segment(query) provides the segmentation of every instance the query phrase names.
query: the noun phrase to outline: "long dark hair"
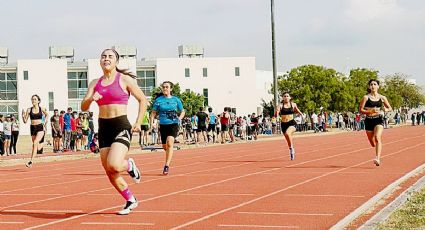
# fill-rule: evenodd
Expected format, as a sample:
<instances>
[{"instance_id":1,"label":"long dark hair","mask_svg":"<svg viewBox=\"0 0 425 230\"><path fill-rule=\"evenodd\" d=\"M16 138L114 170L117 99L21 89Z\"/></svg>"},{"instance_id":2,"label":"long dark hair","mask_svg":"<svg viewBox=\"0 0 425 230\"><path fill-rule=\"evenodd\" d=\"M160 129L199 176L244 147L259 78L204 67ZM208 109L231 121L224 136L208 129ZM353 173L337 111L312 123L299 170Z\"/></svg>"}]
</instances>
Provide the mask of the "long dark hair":
<instances>
[{"instance_id":1,"label":"long dark hair","mask_svg":"<svg viewBox=\"0 0 425 230\"><path fill-rule=\"evenodd\" d=\"M116 71L122 74L129 76L133 78L137 78L137 75L130 71L132 70L128 69L119 69L116 65ZM102 53L102 55L105 51L109 50L113 51L116 57L117 61L118 64L120 56L118 53L115 49L109 48L107 49L105 49Z\"/></svg>"},{"instance_id":2,"label":"long dark hair","mask_svg":"<svg viewBox=\"0 0 425 230\"><path fill-rule=\"evenodd\" d=\"M379 87L380 83L379 80L375 79L370 79L368 82L367 89L367 93L371 93L370 86L370 85L372 82L376 82L378 85Z\"/></svg>"}]
</instances>

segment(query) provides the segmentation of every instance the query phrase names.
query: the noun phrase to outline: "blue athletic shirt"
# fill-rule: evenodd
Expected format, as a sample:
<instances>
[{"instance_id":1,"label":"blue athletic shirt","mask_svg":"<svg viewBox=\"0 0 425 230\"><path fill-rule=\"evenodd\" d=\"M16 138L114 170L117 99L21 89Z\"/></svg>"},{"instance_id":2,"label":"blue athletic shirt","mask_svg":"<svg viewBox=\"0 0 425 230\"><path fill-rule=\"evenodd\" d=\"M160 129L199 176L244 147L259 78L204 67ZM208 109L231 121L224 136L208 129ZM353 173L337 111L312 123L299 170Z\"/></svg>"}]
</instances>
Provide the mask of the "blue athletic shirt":
<instances>
[{"instance_id":1,"label":"blue athletic shirt","mask_svg":"<svg viewBox=\"0 0 425 230\"><path fill-rule=\"evenodd\" d=\"M169 97L161 96L154 101L153 108L153 110L158 112L159 116L159 124L165 124L163 125L174 124L178 124L179 122L177 112L181 112L183 110L183 106L181 100L178 98L174 96Z\"/></svg>"},{"instance_id":2,"label":"blue athletic shirt","mask_svg":"<svg viewBox=\"0 0 425 230\"><path fill-rule=\"evenodd\" d=\"M216 122L216 118L217 118L215 114L212 112L209 114L210 119L209 124L215 124Z\"/></svg>"}]
</instances>

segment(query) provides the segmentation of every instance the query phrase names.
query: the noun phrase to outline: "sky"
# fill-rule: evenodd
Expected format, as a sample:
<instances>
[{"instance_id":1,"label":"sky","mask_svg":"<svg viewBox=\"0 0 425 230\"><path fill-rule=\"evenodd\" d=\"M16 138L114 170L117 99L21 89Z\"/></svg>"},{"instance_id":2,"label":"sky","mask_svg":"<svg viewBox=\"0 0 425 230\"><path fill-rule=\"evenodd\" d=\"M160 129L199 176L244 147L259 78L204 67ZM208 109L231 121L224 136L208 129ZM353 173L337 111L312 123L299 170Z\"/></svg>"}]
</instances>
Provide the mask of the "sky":
<instances>
[{"instance_id":1,"label":"sky","mask_svg":"<svg viewBox=\"0 0 425 230\"><path fill-rule=\"evenodd\" d=\"M48 58L48 47L52 45L63 46L72 46L75 50L75 59L80 60L98 57L103 49L116 45L135 45L138 51L138 58L155 58L178 57L177 46L184 44L197 44L204 47L206 57L237 57L252 56L256 58L256 69L272 70L270 0L123 0L119 1L103 0L75 0L71 1L31 0L0 0L0 47L8 47L11 62L21 59L31 59ZM322 65L346 74L350 68L370 68L379 71L381 76L397 73L401 73L416 80L418 84L425 85L425 0L275 0L275 21L277 62L278 70L284 72L301 65L309 64Z\"/></svg>"}]
</instances>

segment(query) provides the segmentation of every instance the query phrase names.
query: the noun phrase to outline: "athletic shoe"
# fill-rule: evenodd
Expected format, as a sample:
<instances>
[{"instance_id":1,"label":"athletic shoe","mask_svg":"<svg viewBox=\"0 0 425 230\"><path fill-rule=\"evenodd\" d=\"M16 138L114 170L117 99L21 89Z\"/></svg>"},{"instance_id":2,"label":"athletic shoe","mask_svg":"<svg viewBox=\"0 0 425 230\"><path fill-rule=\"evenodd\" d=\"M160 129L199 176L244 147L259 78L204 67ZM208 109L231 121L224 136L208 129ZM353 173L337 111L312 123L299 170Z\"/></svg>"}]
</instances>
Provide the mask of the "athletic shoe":
<instances>
[{"instance_id":1,"label":"athletic shoe","mask_svg":"<svg viewBox=\"0 0 425 230\"><path fill-rule=\"evenodd\" d=\"M374 161L373 161L376 166L380 166L380 159L379 158L375 158Z\"/></svg>"},{"instance_id":2,"label":"athletic shoe","mask_svg":"<svg viewBox=\"0 0 425 230\"><path fill-rule=\"evenodd\" d=\"M28 161L30 162L26 163L26 167L28 168L31 168L33 163L31 162L33 161Z\"/></svg>"},{"instance_id":3,"label":"athletic shoe","mask_svg":"<svg viewBox=\"0 0 425 230\"><path fill-rule=\"evenodd\" d=\"M169 171L169 166L165 165L163 169L163 175L168 175Z\"/></svg>"},{"instance_id":4,"label":"athletic shoe","mask_svg":"<svg viewBox=\"0 0 425 230\"><path fill-rule=\"evenodd\" d=\"M140 183L141 178L141 174L134 161L132 158L129 158L128 161L131 165L132 170L128 171L128 173L132 178L135 183Z\"/></svg>"},{"instance_id":5,"label":"athletic shoe","mask_svg":"<svg viewBox=\"0 0 425 230\"><path fill-rule=\"evenodd\" d=\"M289 148L290 157L291 161L295 159L295 149L293 148Z\"/></svg>"},{"instance_id":6,"label":"athletic shoe","mask_svg":"<svg viewBox=\"0 0 425 230\"><path fill-rule=\"evenodd\" d=\"M117 213L117 215L128 215L131 211L131 210L135 209L138 205L138 201L136 199L134 202L130 201L127 201L126 204L122 210Z\"/></svg>"}]
</instances>

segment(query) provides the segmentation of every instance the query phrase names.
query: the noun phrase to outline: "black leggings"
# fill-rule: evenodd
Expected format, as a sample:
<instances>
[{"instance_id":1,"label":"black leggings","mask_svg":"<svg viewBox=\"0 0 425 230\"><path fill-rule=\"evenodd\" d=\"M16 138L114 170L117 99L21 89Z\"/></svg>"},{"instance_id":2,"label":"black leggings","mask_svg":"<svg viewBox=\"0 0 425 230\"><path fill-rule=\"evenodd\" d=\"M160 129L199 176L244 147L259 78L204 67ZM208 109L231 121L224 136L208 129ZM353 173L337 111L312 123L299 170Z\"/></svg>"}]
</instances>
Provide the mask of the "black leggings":
<instances>
[{"instance_id":1,"label":"black leggings","mask_svg":"<svg viewBox=\"0 0 425 230\"><path fill-rule=\"evenodd\" d=\"M16 154L16 146L18 139L19 135L19 131L12 131L11 141L9 150L12 155L12 150L13 148L13 153Z\"/></svg>"}]
</instances>

